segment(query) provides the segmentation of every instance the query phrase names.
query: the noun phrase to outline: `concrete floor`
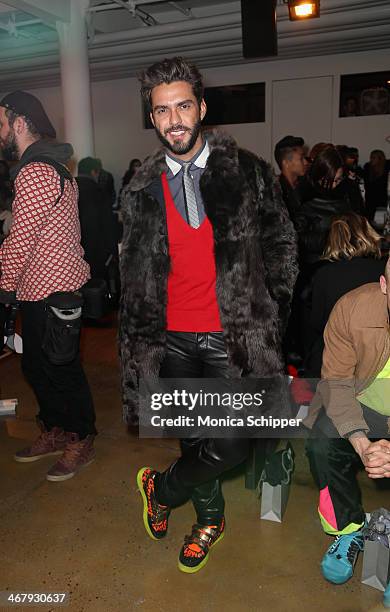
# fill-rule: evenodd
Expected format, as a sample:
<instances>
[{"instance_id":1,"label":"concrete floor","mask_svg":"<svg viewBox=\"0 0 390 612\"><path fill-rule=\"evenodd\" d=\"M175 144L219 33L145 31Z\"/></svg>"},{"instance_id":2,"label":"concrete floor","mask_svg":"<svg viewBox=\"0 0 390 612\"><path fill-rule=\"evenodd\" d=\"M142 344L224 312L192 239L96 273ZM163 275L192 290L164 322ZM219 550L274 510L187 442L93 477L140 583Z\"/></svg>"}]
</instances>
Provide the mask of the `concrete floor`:
<instances>
[{"instance_id":1,"label":"concrete floor","mask_svg":"<svg viewBox=\"0 0 390 612\"><path fill-rule=\"evenodd\" d=\"M321 532L316 512L317 493L310 476L304 455L302 442L296 440L297 465L287 510L282 524L259 520L259 503L254 493L245 489L243 471L225 480L227 531L224 541L214 548L208 565L196 575L186 575L178 571L176 564L183 537L195 520L191 504L176 509L171 516L169 534L161 543L150 540L145 533L141 517L141 500L135 485L135 476L140 466L149 464L159 469L166 467L177 455L177 442L168 440L139 440L122 425L115 340L116 330L112 327L97 329L87 329L84 336L84 362L96 403L99 434L96 440L97 458L93 464L71 480L61 483L47 482L45 473L54 460L50 458L29 464L17 464L12 458L13 453L35 435L33 420L36 405L32 394L20 373L19 357L14 355L0 361L1 398L19 397L19 416L16 421L0 422L0 591L70 592L70 602L66 609L76 612L92 611L103 612L119 611L178 612L191 609L201 612L280 612L284 611L351 612L382 610L382 593L360 583L361 558L353 578L347 585L335 587L324 582L319 571L320 558L331 540ZM389 492L379 492L362 474L362 486L367 512L388 502ZM55 608L41 607L18 607L26 610Z\"/></svg>"}]
</instances>

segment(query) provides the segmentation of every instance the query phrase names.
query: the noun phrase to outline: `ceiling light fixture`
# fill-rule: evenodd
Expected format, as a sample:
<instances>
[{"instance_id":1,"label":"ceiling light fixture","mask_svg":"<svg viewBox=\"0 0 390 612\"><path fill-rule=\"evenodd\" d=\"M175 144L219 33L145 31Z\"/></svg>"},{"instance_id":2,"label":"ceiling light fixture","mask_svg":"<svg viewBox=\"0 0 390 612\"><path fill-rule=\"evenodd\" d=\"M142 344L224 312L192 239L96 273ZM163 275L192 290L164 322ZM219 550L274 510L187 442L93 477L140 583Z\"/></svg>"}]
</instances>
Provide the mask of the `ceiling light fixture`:
<instances>
[{"instance_id":1,"label":"ceiling light fixture","mask_svg":"<svg viewBox=\"0 0 390 612\"><path fill-rule=\"evenodd\" d=\"M314 18L318 18L320 15L320 0L305 1L303 0L287 0L289 12L289 19L293 21Z\"/></svg>"}]
</instances>

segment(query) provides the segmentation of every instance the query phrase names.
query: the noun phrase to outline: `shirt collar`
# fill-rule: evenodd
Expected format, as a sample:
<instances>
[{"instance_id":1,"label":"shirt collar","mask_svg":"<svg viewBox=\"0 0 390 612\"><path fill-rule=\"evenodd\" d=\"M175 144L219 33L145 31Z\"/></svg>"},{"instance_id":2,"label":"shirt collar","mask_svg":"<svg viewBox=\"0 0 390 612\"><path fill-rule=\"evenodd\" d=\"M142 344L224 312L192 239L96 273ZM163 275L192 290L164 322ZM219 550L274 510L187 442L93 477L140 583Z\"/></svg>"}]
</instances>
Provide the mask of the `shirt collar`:
<instances>
[{"instance_id":1,"label":"shirt collar","mask_svg":"<svg viewBox=\"0 0 390 612\"><path fill-rule=\"evenodd\" d=\"M205 138L205 143L200 151L195 158L196 159L191 160L193 164L199 168L205 168L208 158L210 154L210 149L207 141ZM178 174L182 167L183 163L172 157L166 153L165 158L168 166L174 177Z\"/></svg>"},{"instance_id":2,"label":"shirt collar","mask_svg":"<svg viewBox=\"0 0 390 612\"><path fill-rule=\"evenodd\" d=\"M210 152L209 146L207 140L205 140L205 144L198 156L193 162L198 168L205 168Z\"/></svg>"},{"instance_id":3,"label":"shirt collar","mask_svg":"<svg viewBox=\"0 0 390 612\"><path fill-rule=\"evenodd\" d=\"M167 154L165 156L166 162L174 177L177 173L178 174L182 167L180 163L171 157Z\"/></svg>"}]
</instances>

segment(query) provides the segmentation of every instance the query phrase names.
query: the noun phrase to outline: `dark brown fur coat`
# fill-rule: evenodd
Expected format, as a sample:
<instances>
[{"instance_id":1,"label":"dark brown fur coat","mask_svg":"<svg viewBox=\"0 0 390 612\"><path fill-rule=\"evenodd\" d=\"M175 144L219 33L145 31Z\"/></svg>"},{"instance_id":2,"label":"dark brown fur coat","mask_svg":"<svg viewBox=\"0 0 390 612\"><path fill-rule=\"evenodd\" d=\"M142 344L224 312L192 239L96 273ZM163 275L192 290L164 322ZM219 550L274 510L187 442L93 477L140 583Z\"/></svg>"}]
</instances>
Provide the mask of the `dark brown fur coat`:
<instances>
[{"instance_id":1,"label":"dark brown fur coat","mask_svg":"<svg viewBox=\"0 0 390 612\"><path fill-rule=\"evenodd\" d=\"M207 137L211 151L200 185L207 215L213 227L217 278L216 291L232 377L249 376L267 377L282 373L281 336L286 326L291 298L297 272L295 232L282 200L279 188L267 163L250 152L239 148L231 137L219 131L213 131ZM167 280L170 267L166 222L160 175L167 170L164 151L160 150L146 160L130 184L123 198L124 233L121 260L122 295L121 299L119 335L124 412L129 424L137 423L137 399L138 381L140 377L157 377L165 353L166 327Z\"/></svg>"}]
</instances>

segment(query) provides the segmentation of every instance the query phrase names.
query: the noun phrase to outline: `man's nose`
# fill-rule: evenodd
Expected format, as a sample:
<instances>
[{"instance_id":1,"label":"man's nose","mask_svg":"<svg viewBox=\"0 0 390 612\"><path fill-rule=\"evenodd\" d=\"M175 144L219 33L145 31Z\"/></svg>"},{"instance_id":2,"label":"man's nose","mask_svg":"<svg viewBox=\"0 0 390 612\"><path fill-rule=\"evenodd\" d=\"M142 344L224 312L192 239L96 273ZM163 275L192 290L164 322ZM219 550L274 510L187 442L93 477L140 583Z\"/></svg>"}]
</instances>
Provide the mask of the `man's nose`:
<instances>
[{"instance_id":1,"label":"man's nose","mask_svg":"<svg viewBox=\"0 0 390 612\"><path fill-rule=\"evenodd\" d=\"M181 118L180 114L179 109L175 108L176 109L171 109L170 120L171 125L181 124Z\"/></svg>"}]
</instances>

